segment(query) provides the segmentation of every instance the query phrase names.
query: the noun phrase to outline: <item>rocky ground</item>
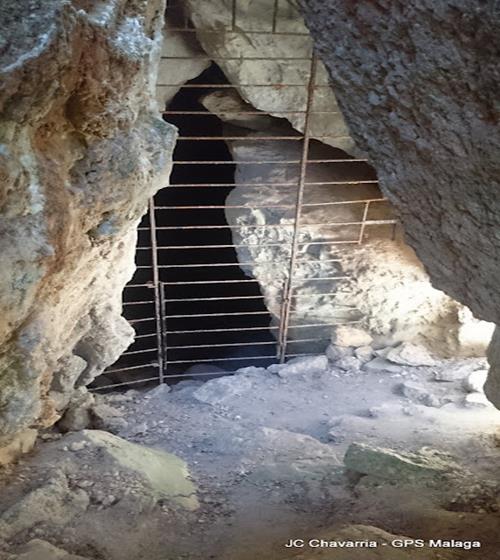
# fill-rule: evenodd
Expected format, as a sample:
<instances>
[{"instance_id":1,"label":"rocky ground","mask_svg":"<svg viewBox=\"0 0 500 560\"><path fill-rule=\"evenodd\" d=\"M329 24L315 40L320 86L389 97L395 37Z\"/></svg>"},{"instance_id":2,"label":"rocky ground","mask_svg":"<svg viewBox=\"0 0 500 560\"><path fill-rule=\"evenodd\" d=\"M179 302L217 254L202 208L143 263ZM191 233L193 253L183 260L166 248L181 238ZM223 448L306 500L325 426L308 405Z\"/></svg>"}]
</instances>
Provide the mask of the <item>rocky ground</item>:
<instances>
[{"instance_id":1,"label":"rocky ground","mask_svg":"<svg viewBox=\"0 0 500 560\"><path fill-rule=\"evenodd\" d=\"M349 333L328 348L327 355L299 358L286 365L238 370L234 376L219 377L208 381L186 380L174 385L97 396L92 406L90 429L61 433L56 430L46 433L33 454L3 473L0 512L1 557L10 560L82 559L103 560L223 560L348 559L365 560L500 558L498 529L499 523L500 413L485 401L482 391L485 362L481 359L437 361L423 349L409 344L374 351L360 333ZM394 549L388 545L395 534L424 539L480 540L481 548ZM308 539L318 536L331 540L375 540L380 544L377 549L290 549L283 546L292 538Z\"/></svg>"}]
</instances>

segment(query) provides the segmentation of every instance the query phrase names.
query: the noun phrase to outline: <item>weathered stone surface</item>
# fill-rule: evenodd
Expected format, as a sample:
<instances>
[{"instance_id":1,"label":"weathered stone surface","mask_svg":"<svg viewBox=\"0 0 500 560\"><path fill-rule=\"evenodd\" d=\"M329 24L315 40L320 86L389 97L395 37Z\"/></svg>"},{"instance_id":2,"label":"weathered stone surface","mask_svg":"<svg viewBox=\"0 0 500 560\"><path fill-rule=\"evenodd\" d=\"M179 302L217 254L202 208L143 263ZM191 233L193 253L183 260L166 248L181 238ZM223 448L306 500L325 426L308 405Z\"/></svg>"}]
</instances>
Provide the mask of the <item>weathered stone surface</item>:
<instances>
[{"instance_id":1,"label":"weathered stone surface","mask_svg":"<svg viewBox=\"0 0 500 560\"><path fill-rule=\"evenodd\" d=\"M296 375L310 375L319 372L325 371L328 367L328 358L324 355L318 355L316 356L298 357L290 360L285 364L276 366L277 373L280 377L285 378Z\"/></svg>"},{"instance_id":2,"label":"weathered stone surface","mask_svg":"<svg viewBox=\"0 0 500 560\"><path fill-rule=\"evenodd\" d=\"M394 450L370 446L365 444L353 443L349 447L344 458L345 467L358 473L392 481L396 483L438 477L456 470L457 466L447 458L445 458L435 450L423 450L418 453L399 453Z\"/></svg>"},{"instance_id":3,"label":"weathered stone surface","mask_svg":"<svg viewBox=\"0 0 500 560\"><path fill-rule=\"evenodd\" d=\"M7 560L89 560L81 556L71 554L45 541L39 539L35 539L21 547L17 554L8 556Z\"/></svg>"},{"instance_id":4,"label":"weathered stone surface","mask_svg":"<svg viewBox=\"0 0 500 560\"><path fill-rule=\"evenodd\" d=\"M332 335L332 342L338 346L345 347L351 347L358 348L364 346L369 346L373 341L373 339L369 333L360 328L346 325L341 325L334 328Z\"/></svg>"},{"instance_id":5,"label":"weathered stone surface","mask_svg":"<svg viewBox=\"0 0 500 560\"><path fill-rule=\"evenodd\" d=\"M483 369L479 369L470 373L469 373L465 379L463 379L463 386L466 391L472 393L476 392L482 394L484 387L488 374L488 370Z\"/></svg>"},{"instance_id":6,"label":"weathered stone surface","mask_svg":"<svg viewBox=\"0 0 500 560\"><path fill-rule=\"evenodd\" d=\"M296 130L304 130L307 89L311 67L311 56L312 42L301 17L291 3L281 3L276 26L277 30L290 31L296 34L271 34L273 3L266 0L237 4L236 27L232 32L231 4L222 0L187 0L187 6L199 40L204 50L222 69L230 82L236 86L243 99L259 110L289 120ZM318 112L311 116L309 127L311 136L322 136L324 142L352 154L358 152L347 130L342 116L339 111L333 91L327 87L320 87L314 92L313 109ZM319 62L316 83L323 86L328 82L323 64ZM291 87L280 87L279 84L290 84ZM266 31L267 33L252 33L252 31ZM270 87L252 87L266 85Z\"/></svg>"},{"instance_id":7,"label":"weathered stone surface","mask_svg":"<svg viewBox=\"0 0 500 560\"><path fill-rule=\"evenodd\" d=\"M54 477L45 484L31 491L19 501L0 514L0 534L4 540L9 540L17 534L32 528L41 523L46 523L52 526L64 525L77 515L85 511L89 504L89 497L83 489L70 489L65 475L60 471L56 471Z\"/></svg>"},{"instance_id":8,"label":"weathered stone surface","mask_svg":"<svg viewBox=\"0 0 500 560\"><path fill-rule=\"evenodd\" d=\"M438 548L434 549L396 548L391 546L392 542L396 540L402 541L410 537L391 534L378 528L364 525L347 525L349 526L333 528L329 531L323 531L313 538L314 547L307 546L306 551L298 555L292 554L289 559L300 560L350 560L354 557L358 560L452 560L458 556L453 551L444 551ZM376 543L375 546L349 545L343 547L332 545L319 547L315 545L321 540L334 543Z\"/></svg>"},{"instance_id":9,"label":"weathered stone surface","mask_svg":"<svg viewBox=\"0 0 500 560\"><path fill-rule=\"evenodd\" d=\"M250 104L245 102L234 88L226 90L217 90L201 98L200 101L208 111L216 115L225 122L232 125L258 131L269 131L275 129L280 129L280 121L263 112L259 112Z\"/></svg>"},{"instance_id":10,"label":"weathered stone surface","mask_svg":"<svg viewBox=\"0 0 500 560\"><path fill-rule=\"evenodd\" d=\"M484 370L487 366L487 362L485 358L480 359L475 359L463 360L456 362L444 362L439 369L435 369L433 374L436 381L449 382L464 380L472 373L473 373L477 370Z\"/></svg>"},{"instance_id":11,"label":"weathered stone surface","mask_svg":"<svg viewBox=\"0 0 500 560\"><path fill-rule=\"evenodd\" d=\"M490 365L490 368L486 382L484 386L484 391L489 400L498 408L500 409L500 328L496 327L494 334L488 349L488 361Z\"/></svg>"},{"instance_id":12,"label":"weathered stone surface","mask_svg":"<svg viewBox=\"0 0 500 560\"><path fill-rule=\"evenodd\" d=\"M0 449L0 467L8 464L25 454L31 451L36 441L37 431L33 429L27 429L17 433L14 439L7 445Z\"/></svg>"},{"instance_id":13,"label":"weathered stone surface","mask_svg":"<svg viewBox=\"0 0 500 560\"><path fill-rule=\"evenodd\" d=\"M496 285L500 264L499 218L500 213L499 178L496 160L500 138L497 86L500 74L497 54L500 42L497 31L500 15L490 3L478 5L456 0L443 4L430 1L392 2L365 0L354 5L347 0L305 0L303 4L308 25L329 71L339 102L356 142L366 151L378 172L382 187L401 215L408 238L427 267L436 286L467 305L482 319L500 323L500 294ZM409 25L409 21L419 21L417 26Z\"/></svg>"},{"instance_id":14,"label":"weathered stone surface","mask_svg":"<svg viewBox=\"0 0 500 560\"><path fill-rule=\"evenodd\" d=\"M392 2L365 0L354 5L348 0L303 0L303 6L307 23L328 69L340 105L356 144L365 151L377 170L383 191L397 208L403 222L408 239L427 269L435 286L469 307L480 318L500 325L500 293L497 284L500 268L500 204L497 156L500 143L500 128L498 124L498 82L500 78L498 59L500 13L490 1L479 5L457 0L443 4L430 1ZM500 404L500 373L492 367L492 378L487 385L487 393L493 402Z\"/></svg>"},{"instance_id":15,"label":"weathered stone surface","mask_svg":"<svg viewBox=\"0 0 500 560\"><path fill-rule=\"evenodd\" d=\"M184 83L196 77L209 67L211 62L199 44L194 33L172 30L181 28L184 23L179 20L175 17L168 17L163 33L163 41L156 87L156 95L158 103L161 109L165 109ZM169 16L175 11L169 9Z\"/></svg>"},{"instance_id":16,"label":"weathered stone surface","mask_svg":"<svg viewBox=\"0 0 500 560\"><path fill-rule=\"evenodd\" d=\"M389 348L384 354L385 359L397 364L407 366L432 366L437 365L438 362L432 357L426 348L415 344L405 342L393 348Z\"/></svg>"},{"instance_id":17,"label":"weathered stone surface","mask_svg":"<svg viewBox=\"0 0 500 560\"><path fill-rule=\"evenodd\" d=\"M167 183L174 135L173 128L158 119L153 104L164 2L91 1L87 2L7 0L0 7L2 38L0 66L0 175L2 182L0 197L0 240L3 267L0 276L0 448L26 427L54 424L69 401L74 387L87 383L120 355L133 339L133 330L121 316L121 290L134 271L135 228L146 207L147 198Z\"/></svg>"},{"instance_id":18,"label":"weathered stone surface","mask_svg":"<svg viewBox=\"0 0 500 560\"><path fill-rule=\"evenodd\" d=\"M327 324L327 328L308 329L308 335L329 339L332 324L356 321L381 345L394 344L404 340L422 344L442 355L484 353L488 340L483 340L482 350L477 344L471 345L463 330L476 321L460 311L464 308L440 291L433 288L425 271L412 250L399 237L392 239L393 229L392 225L366 226L363 245L358 245L359 225L354 225L363 218L363 199L379 199L368 217L374 220L392 220L394 215L375 184L371 170L363 164L342 164L325 163L310 166L306 181L313 183L336 182L335 186L317 185L306 187L299 234L298 262L295 269L295 287L294 320L296 324ZM242 163L236 167L235 180L241 187L234 188L227 198L226 219L231 226L240 261L254 264L243 266L244 271L259 280L267 307L276 322L280 315L283 286L289 272L290 245L292 237L298 168L280 162L300 159L300 143L293 141L257 142L251 138L257 136L290 134L286 124L276 122L277 130L252 132L239 127L226 127L230 136L241 136L241 140L230 140L229 146L235 159L242 162L269 161L273 163L255 165ZM339 157L342 153L318 143L311 143L312 159ZM303 338L303 329L290 329L290 338ZM229 120L229 113L219 114ZM353 187L351 182L364 182ZM324 346L312 350L324 351Z\"/></svg>"},{"instance_id":19,"label":"weathered stone surface","mask_svg":"<svg viewBox=\"0 0 500 560\"><path fill-rule=\"evenodd\" d=\"M263 428L255 434L255 441L259 448L273 449L272 457L268 458L255 467L249 477L253 483L261 485L269 484L292 485L296 486L296 492L306 494L309 500L324 500L335 483L339 483L343 475L343 467L335 451L328 445L322 443L310 436L280 429Z\"/></svg>"},{"instance_id":20,"label":"weathered stone surface","mask_svg":"<svg viewBox=\"0 0 500 560\"><path fill-rule=\"evenodd\" d=\"M435 391L433 391L418 383L414 382L405 382L400 385L399 389L402 395L403 395L415 403L434 408L438 408L449 402L453 402L453 399L439 394Z\"/></svg>"},{"instance_id":21,"label":"weathered stone surface","mask_svg":"<svg viewBox=\"0 0 500 560\"><path fill-rule=\"evenodd\" d=\"M241 395L250 390L252 384L251 380L244 376L238 375L219 378L208 381L195 391L193 395L198 401L215 406L220 405L229 404L232 399Z\"/></svg>"},{"instance_id":22,"label":"weathered stone surface","mask_svg":"<svg viewBox=\"0 0 500 560\"><path fill-rule=\"evenodd\" d=\"M155 500L167 500L191 511L198 507L198 501L196 497L196 488L189 478L189 473L186 463L174 455L163 451L135 444L103 431L97 430L85 430L81 433L68 436L65 441L69 445L73 442L85 442L87 448L99 450L99 460L101 469L115 470L120 469L133 472L148 486Z\"/></svg>"}]
</instances>

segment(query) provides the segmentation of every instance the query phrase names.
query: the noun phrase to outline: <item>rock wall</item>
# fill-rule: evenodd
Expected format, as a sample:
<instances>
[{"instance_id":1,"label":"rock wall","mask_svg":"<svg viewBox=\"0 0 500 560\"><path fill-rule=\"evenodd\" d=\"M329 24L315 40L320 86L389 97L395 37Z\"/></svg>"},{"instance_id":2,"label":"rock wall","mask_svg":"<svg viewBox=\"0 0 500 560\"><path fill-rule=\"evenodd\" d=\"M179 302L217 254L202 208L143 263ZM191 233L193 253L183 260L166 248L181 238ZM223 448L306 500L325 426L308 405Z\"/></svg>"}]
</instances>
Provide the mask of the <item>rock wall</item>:
<instances>
[{"instance_id":1,"label":"rock wall","mask_svg":"<svg viewBox=\"0 0 500 560\"><path fill-rule=\"evenodd\" d=\"M120 355L133 339L133 330L121 316L121 290L134 272L136 226L146 208L148 198L168 181L175 129L157 118L153 101L165 5L163 1L91 0L5 0L0 7L1 42L0 75L0 239L3 264L0 279L0 449L31 429L54 424L70 401L74 389L87 383Z\"/></svg>"},{"instance_id":2,"label":"rock wall","mask_svg":"<svg viewBox=\"0 0 500 560\"><path fill-rule=\"evenodd\" d=\"M347 0L303 0L303 7L307 22L329 72L341 108L356 144L366 152L377 170L382 188L399 212L409 241L428 270L434 285L468 306L480 318L500 325L500 292L497 281L500 271L500 211L498 159L500 140L498 94L500 37L498 33L500 13L495 2L471 3L461 0L447 2L364 0L354 3ZM500 404L500 392L491 388L499 385L498 381L489 383L490 397Z\"/></svg>"}]
</instances>

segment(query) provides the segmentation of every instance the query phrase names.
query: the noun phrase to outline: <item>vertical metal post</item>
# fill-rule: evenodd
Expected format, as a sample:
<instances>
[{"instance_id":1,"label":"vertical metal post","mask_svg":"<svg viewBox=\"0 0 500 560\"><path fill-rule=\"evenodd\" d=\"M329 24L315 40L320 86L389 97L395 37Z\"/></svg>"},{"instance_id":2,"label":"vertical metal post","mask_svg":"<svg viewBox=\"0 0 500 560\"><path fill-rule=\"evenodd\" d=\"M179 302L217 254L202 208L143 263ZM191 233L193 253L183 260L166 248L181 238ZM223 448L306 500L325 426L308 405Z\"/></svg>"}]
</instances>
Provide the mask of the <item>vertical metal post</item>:
<instances>
[{"instance_id":1,"label":"vertical metal post","mask_svg":"<svg viewBox=\"0 0 500 560\"><path fill-rule=\"evenodd\" d=\"M231 31L236 31L236 27L237 9L237 0L232 0L231 11Z\"/></svg>"},{"instance_id":2,"label":"vertical metal post","mask_svg":"<svg viewBox=\"0 0 500 560\"><path fill-rule=\"evenodd\" d=\"M274 0L273 14L272 23L272 33L276 33L277 29L278 18L279 6L279 0Z\"/></svg>"},{"instance_id":3,"label":"vertical metal post","mask_svg":"<svg viewBox=\"0 0 500 560\"><path fill-rule=\"evenodd\" d=\"M155 323L157 344L158 372L159 384L162 384L164 380L164 351L162 325L162 298L159 275L158 260L158 253L156 233L155 207L152 196L149 200L149 209L150 231L151 241L153 286L154 294L155 316Z\"/></svg>"},{"instance_id":4,"label":"vertical metal post","mask_svg":"<svg viewBox=\"0 0 500 560\"><path fill-rule=\"evenodd\" d=\"M365 228L366 222L368 216L370 204L370 201L366 201L364 206L362 219L361 222L360 231L358 240L358 244L361 245L363 242Z\"/></svg>"},{"instance_id":5,"label":"vertical metal post","mask_svg":"<svg viewBox=\"0 0 500 560\"><path fill-rule=\"evenodd\" d=\"M280 319L279 342L279 359L281 363L285 362L288 342L288 335L293 296L293 285L295 268L298 251L299 236L300 230L300 223L306 178L310 139L310 125L311 113L314 97L317 67L317 57L313 51L311 60L310 75L307 90L306 108L304 125L303 146L301 158L299 179L298 183L294 222L294 227L291 244L291 251L288 277L283 292L282 307L282 311Z\"/></svg>"}]
</instances>

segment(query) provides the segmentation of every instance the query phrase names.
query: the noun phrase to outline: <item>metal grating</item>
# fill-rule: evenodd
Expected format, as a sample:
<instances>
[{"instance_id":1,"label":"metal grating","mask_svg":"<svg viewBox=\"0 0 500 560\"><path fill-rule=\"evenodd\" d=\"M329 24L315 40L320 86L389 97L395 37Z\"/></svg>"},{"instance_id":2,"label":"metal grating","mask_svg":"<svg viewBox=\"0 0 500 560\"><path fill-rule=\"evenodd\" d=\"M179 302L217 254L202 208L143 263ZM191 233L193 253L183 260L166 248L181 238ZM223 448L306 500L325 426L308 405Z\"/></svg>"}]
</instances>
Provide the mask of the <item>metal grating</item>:
<instances>
[{"instance_id":1,"label":"metal grating","mask_svg":"<svg viewBox=\"0 0 500 560\"><path fill-rule=\"evenodd\" d=\"M157 88L175 88L179 93L217 91L242 87L269 88L304 88L307 93L305 106L293 111L281 111L280 117L298 113L304 116L304 131L289 134L241 136L234 132L213 134L212 127L207 126L207 134L184 134L181 128L174 160L173 182L150 201L148 213L138 228L137 272L124 291L124 315L137 331L136 341L104 375L105 382L96 388L103 389L153 381L163 383L165 379L213 375L212 370L202 371L204 364L236 368L249 365L266 365L309 353L307 348L327 339L323 331L337 324L337 320L296 321L296 310L301 299L313 296L309 293L301 293L295 288L305 246L330 247L332 252L331 263L342 262L335 254L335 247L357 246L365 242L370 227L384 227L388 237L393 236L397 221L393 217L377 216L376 206L387 202L377 189L376 177L366 178L367 160L346 155L331 157L316 157L311 154L311 143L328 138L312 134L310 124L313 114L335 114L335 111L315 110L315 92L330 86L318 82L318 60L312 52L310 57L279 58L283 63L309 62L308 76L304 83L261 83L231 84L220 80L194 80L185 84L159 83ZM273 182L266 186L292 189L293 195L286 204L252 204L251 208L289 212L292 218L285 223L244 225L259 231L287 230L286 240L255 243L243 242L235 235L243 226L222 221L219 216L229 209L246 211L249 205L212 204L209 197L224 198L234 189L255 188L255 183L242 183L234 178L235 166L276 166L276 160L217 158L177 155L184 145L206 146L210 143L228 143L242 140L259 143L291 142L300 146L299 157L279 159L279 165L293 169L296 176L293 181ZM258 280L243 273L242 268L257 265L255 260L239 262L235 256L243 249L267 248L277 246L287 257L285 261L267 263L287 270L280 295L279 311L271 321ZM269 0L273 7L269 30L243 30L238 19L238 0L232 0L229 32L249 35L308 35L304 33L279 30L279 0ZM358 166L364 172L350 180L311 180L311 167L325 164L332 166L349 166L355 171ZM306 215L318 208L347 206L357 209L358 219L312 223ZM215 118L204 109L179 109L171 106L163 113L165 120ZM178 33L196 34L180 2L169 5L173 20L182 23L169 29ZM304 239L304 233L326 228L347 232L343 237ZM308 281L341 282L345 279L340 268L338 273L311 276ZM352 190L352 197L340 200L333 196L337 188ZM233 116L263 115L259 110L231 111ZM316 188L325 194L323 201L306 196ZM187 57L171 56L165 62L175 65ZM359 189L372 187L370 196L359 196ZM335 298L338 292L334 291L312 295ZM278 59L255 56L247 60L265 61ZM199 363L198 372L186 372L186 368ZM214 180L214 169L223 169L221 175ZM216 65L222 58L209 58ZM241 60L235 56L223 60ZM219 221L212 218L218 212Z\"/></svg>"}]
</instances>

